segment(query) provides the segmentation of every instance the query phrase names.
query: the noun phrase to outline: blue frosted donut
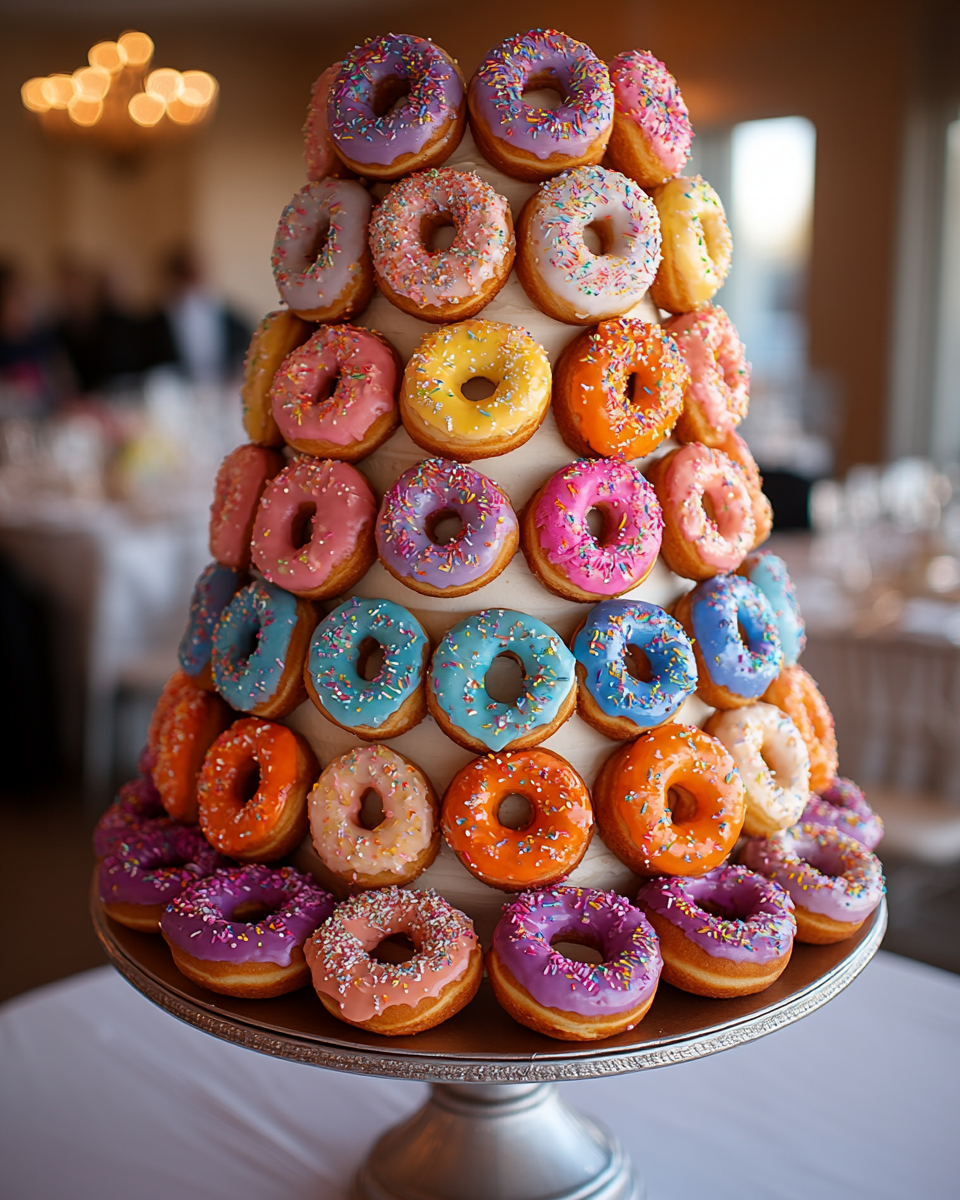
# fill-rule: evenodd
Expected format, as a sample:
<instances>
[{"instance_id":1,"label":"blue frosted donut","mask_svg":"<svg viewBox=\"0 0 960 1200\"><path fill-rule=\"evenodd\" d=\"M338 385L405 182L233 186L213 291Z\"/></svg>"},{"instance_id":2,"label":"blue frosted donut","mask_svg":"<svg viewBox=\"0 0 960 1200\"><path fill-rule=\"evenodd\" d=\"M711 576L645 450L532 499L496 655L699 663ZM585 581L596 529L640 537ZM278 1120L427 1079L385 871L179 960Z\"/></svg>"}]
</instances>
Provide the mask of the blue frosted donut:
<instances>
[{"instance_id":1,"label":"blue frosted donut","mask_svg":"<svg viewBox=\"0 0 960 1200\"><path fill-rule=\"evenodd\" d=\"M778 676L782 662L782 652L772 606L758 587L740 575L719 575L702 582L690 593L692 631L699 651L698 664L703 667L713 685L726 689L737 697L751 699L760 697L772 681ZM746 645L740 638L741 627L746 638Z\"/></svg>"},{"instance_id":2,"label":"blue frosted donut","mask_svg":"<svg viewBox=\"0 0 960 1200\"><path fill-rule=\"evenodd\" d=\"M749 579L768 599L773 610L783 653L783 666L795 666L806 643L805 626L798 603L794 586L789 576L785 562L781 558L769 551L750 554L737 572Z\"/></svg>"},{"instance_id":3,"label":"blue frosted donut","mask_svg":"<svg viewBox=\"0 0 960 1200\"><path fill-rule=\"evenodd\" d=\"M236 710L267 716L282 715L272 707L285 689L289 689L291 673L301 673L306 642L301 643L298 664L294 635L310 606L282 588L256 579L238 592L222 612L213 634L212 663L215 686L220 695Z\"/></svg>"},{"instance_id":4,"label":"blue frosted donut","mask_svg":"<svg viewBox=\"0 0 960 1200\"><path fill-rule=\"evenodd\" d=\"M212 678L209 670L211 655L213 631L222 611L236 592L242 579L242 574L232 568L213 562L205 568L197 580L191 597L188 624L179 645L178 658L180 666L187 675L195 678L205 674L208 680Z\"/></svg>"},{"instance_id":5,"label":"blue frosted donut","mask_svg":"<svg viewBox=\"0 0 960 1200\"><path fill-rule=\"evenodd\" d=\"M465 618L448 631L434 653L428 677L428 705L433 716L448 735L467 748L494 751L525 748L539 744L573 711L576 685L575 659L556 632L543 622L514 610L486 609ZM494 700L485 689L485 676L494 659L503 653L517 657L525 674L523 693L512 704Z\"/></svg>"},{"instance_id":6,"label":"blue frosted donut","mask_svg":"<svg viewBox=\"0 0 960 1200\"><path fill-rule=\"evenodd\" d=\"M697 686L697 670L693 648L681 625L657 606L640 601L608 600L600 603L590 613L573 642L579 681L587 697L580 693L581 715L610 736L627 738L668 721ZM634 645L646 655L652 671L652 679L648 683L634 677L628 669L628 649ZM634 728L624 725L618 734L608 722L629 722Z\"/></svg>"},{"instance_id":7,"label":"blue frosted donut","mask_svg":"<svg viewBox=\"0 0 960 1200\"><path fill-rule=\"evenodd\" d=\"M402 606L384 599L362 599L355 596L331 612L316 628L308 656L307 669L308 689L318 706L334 722L365 737L394 736L413 726L408 722L387 734L382 733L410 698L421 690L429 649L429 641L418 621ZM376 643L383 649L383 664L374 679L368 681L360 673L361 657L365 655L364 643ZM422 697L415 724L425 715Z\"/></svg>"}]
</instances>

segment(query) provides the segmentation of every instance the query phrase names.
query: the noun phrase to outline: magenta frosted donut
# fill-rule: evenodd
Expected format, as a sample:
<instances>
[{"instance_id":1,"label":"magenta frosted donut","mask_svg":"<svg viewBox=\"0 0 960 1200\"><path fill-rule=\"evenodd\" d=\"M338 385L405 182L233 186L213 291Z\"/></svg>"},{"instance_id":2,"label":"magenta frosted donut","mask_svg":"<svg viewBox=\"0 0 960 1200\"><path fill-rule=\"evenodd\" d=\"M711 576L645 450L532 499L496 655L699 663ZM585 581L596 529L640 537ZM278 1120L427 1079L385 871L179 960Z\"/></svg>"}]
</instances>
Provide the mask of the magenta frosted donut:
<instances>
[{"instance_id":1,"label":"magenta frosted donut","mask_svg":"<svg viewBox=\"0 0 960 1200\"><path fill-rule=\"evenodd\" d=\"M708 304L699 310L672 317L663 327L673 336L690 372L690 379L684 395L684 410L676 426L677 437L684 442L697 441L709 446L721 447L725 438L746 416L749 402L750 368L736 328L722 308Z\"/></svg>"},{"instance_id":2,"label":"magenta frosted donut","mask_svg":"<svg viewBox=\"0 0 960 1200\"><path fill-rule=\"evenodd\" d=\"M522 525L523 550L532 569L548 589L569 599L588 601L600 597L616 597L637 587L649 574L660 550L663 522L655 491L636 467L619 459L580 460L558 471L532 499L524 511ZM591 532L586 518L589 510L596 508L604 518L604 531L596 538Z\"/></svg>"},{"instance_id":3,"label":"magenta frosted donut","mask_svg":"<svg viewBox=\"0 0 960 1200\"><path fill-rule=\"evenodd\" d=\"M237 447L224 458L216 475L209 527L209 547L212 555L221 565L245 572L250 563L250 542L258 504L267 483L283 468L284 460L280 454L269 448L249 444Z\"/></svg>"},{"instance_id":4,"label":"magenta frosted donut","mask_svg":"<svg viewBox=\"0 0 960 1200\"><path fill-rule=\"evenodd\" d=\"M99 819L93 835L93 846L96 857L102 859L112 854L125 839L137 836L142 828L151 828L154 821L166 819L166 813L157 790L149 774L144 774L120 787L115 801Z\"/></svg>"},{"instance_id":5,"label":"magenta frosted donut","mask_svg":"<svg viewBox=\"0 0 960 1200\"><path fill-rule=\"evenodd\" d=\"M286 443L296 450L319 457L354 461L367 455L388 438L400 421L396 400L400 379L397 354L379 334L348 325L334 326L321 326L305 343L290 353L275 374L270 394L272 415Z\"/></svg>"},{"instance_id":6,"label":"magenta frosted donut","mask_svg":"<svg viewBox=\"0 0 960 1200\"><path fill-rule=\"evenodd\" d=\"M693 134L688 112L675 80L662 62L649 52L640 49L621 53L610 62L609 69L615 104L614 125L607 153L615 167L634 178L645 187L652 187L680 174L689 156Z\"/></svg>"},{"instance_id":7,"label":"magenta frosted donut","mask_svg":"<svg viewBox=\"0 0 960 1200\"><path fill-rule=\"evenodd\" d=\"M812 795L801 817L801 821L834 827L856 840L868 850L873 851L883 837L883 822L866 801L863 792L852 780L838 776L820 796Z\"/></svg>"}]
</instances>

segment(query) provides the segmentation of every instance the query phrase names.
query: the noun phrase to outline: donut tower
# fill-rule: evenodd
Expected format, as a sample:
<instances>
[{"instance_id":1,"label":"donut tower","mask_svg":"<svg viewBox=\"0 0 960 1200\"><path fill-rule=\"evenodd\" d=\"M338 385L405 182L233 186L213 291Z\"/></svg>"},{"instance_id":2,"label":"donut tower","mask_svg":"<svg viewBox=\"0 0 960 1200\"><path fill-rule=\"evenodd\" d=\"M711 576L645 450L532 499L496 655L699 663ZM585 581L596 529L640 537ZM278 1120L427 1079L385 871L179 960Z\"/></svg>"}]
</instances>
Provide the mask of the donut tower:
<instances>
[{"instance_id":1,"label":"donut tower","mask_svg":"<svg viewBox=\"0 0 960 1200\"><path fill-rule=\"evenodd\" d=\"M205 986L239 995L274 995L310 981L335 1017L388 1035L429 1029L471 1000L485 968L498 999L516 1019L555 1038L598 1039L632 1028L650 1007L659 979L718 998L763 989L786 967L794 942L849 938L880 902L879 823L851 781L839 780L833 720L814 682L799 664L805 628L782 560L762 549L773 519L756 465L736 429L749 407L749 368L736 329L714 299L729 270L733 246L719 197L705 180L683 175L693 135L680 91L662 62L638 49L604 63L586 46L552 29L506 38L466 81L457 63L429 40L405 35L375 36L320 74L304 129L308 181L281 214L271 259L281 304L261 321L247 355L242 393L247 443L228 454L217 475L210 527L212 562L197 581L177 670L158 701L140 771L98 827L102 901L115 919L165 934L180 969ZM386 935L411 938L415 957L389 966L371 955ZM600 965L567 958L552 946L566 938L595 946Z\"/></svg>"}]
</instances>

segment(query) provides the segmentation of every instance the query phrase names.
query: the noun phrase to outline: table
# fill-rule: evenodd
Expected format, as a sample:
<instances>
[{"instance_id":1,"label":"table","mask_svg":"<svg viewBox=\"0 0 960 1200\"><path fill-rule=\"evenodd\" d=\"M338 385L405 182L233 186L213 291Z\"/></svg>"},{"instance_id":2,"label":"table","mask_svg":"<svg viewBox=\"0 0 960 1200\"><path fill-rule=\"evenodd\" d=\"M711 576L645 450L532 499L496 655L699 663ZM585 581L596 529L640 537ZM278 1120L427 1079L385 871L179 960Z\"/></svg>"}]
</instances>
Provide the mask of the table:
<instances>
[{"instance_id":1,"label":"table","mask_svg":"<svg viewBox=\"0 0 960 1200\"><path fill-rule=\"evenodd\" d=\"M208 1037L154 1008L106 967L13 1000L0 1014L0 1143L6 1200L45 1200L68 1194L75 1200L167 1200L178 1193L196 1200L282 1200L346 1197L351 1174L378 1133L423 1103L425 1085L328 1072L256 1054ZM882 952L858 980L825 1008L769 1038L709 1058L653 1072L560 1085L570 1103L616 1131L650 1188L650 1200L762 1197L767 1200L901 1200L908 1196L953 1200L960 1161L955 1121L960 1107L960 978Z\"/></svg>"}]
</instances>

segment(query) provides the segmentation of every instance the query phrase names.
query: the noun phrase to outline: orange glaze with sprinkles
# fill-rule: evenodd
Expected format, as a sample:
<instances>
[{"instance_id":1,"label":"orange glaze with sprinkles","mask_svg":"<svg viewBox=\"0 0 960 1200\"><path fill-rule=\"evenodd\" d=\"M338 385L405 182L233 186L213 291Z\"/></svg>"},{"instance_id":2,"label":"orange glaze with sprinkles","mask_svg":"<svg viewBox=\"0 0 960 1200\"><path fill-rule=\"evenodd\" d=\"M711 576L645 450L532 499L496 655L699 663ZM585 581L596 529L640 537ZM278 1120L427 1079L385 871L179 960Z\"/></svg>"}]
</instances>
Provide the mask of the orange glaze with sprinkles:
<instances>
[{"instance_id":1,"label":"orange glaze with sprinkles","mask_svg":"<svg viewBox=\"0 0 960 1200\"><path fill-rule=\"evenodd\" d=\"M582 779L565 759L545 749L492 754L475 759L456 775L445 793L442 808L442 823L445 839L469 872L489 886L515 892L552 885L566 878L578 866L591 840L594 820L590 795ZM535 814L529 824L517 831L500 823L497 813L503 800L510 795L522 795L532 807Z\"/></svg>"},{"instance_id":2,"label":"orange glaze with sprinkles","mask_svg":"<svg viewBox=\"0 0 960 1200\"><path fill-rule=\"evenodd\" d=\"M732 757L717 739L692 726L669 724L656 728L614 754L606 763L595 786L594 801L600 833L610 849L639 875L701 876L721 864L733 849L742 828L745 810L743 784Z\"/></svg>"}]
</instances>

